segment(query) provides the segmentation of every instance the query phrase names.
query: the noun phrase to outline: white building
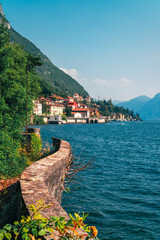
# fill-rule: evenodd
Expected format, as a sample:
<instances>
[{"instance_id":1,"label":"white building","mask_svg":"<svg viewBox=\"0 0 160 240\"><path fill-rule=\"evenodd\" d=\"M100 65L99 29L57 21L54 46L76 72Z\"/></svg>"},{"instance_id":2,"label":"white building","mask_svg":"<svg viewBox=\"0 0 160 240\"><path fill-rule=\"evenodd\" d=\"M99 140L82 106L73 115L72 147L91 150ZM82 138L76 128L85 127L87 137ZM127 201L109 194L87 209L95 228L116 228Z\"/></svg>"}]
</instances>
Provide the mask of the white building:
<instances>
[{"instance_id":1,"label":"white building","mask_svg":"<svg viewBox=\"0 0 160 240\"><path fill-rule=\"evenodd\" d=\"M74 109L73 109L71 113L74 118L89 118L90 117L90 113L89 109L80 108L76 108Z\"/></svg>"},{"instance_id":2,"label":"white building","mask_svg":"<svg viewBox=\"0 0 160 240\"><path fill-rule=\"evenodd\" d=\"M53 116L58 115L62 115L65 108L62 104L53 103L55 104L50 104L50 115Z\"/></svg>"},{"instance_id":3,"label":"white building","mask_svg":"<svg viewBox=\"0 0 160 240\"><path fill-rule=\"evenodd\" d=\"M33 107L33 113L36 115L42 115L42 102L41 104L38 100L34 100L32 101L34 106Z\"/></svg>"}]
</instances>

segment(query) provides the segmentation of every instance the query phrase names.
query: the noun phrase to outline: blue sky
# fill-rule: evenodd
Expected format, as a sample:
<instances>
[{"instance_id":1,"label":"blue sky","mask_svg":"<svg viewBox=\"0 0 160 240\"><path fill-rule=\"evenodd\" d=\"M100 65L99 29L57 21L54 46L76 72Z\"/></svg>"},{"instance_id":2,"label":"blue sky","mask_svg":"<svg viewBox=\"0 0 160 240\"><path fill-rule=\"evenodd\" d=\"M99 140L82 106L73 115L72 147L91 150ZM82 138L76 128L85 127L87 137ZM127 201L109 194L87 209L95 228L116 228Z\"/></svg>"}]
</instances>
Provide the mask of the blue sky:
<instances>
[{"instance_id":1,"label":"blue sky","mask_svg":"<svg viewBox=\"0 0 160 240\"><path fill-rule=\"evenodd\" d=\"M61 0L0 0L5 14L14 29L37 45L43 53L47 55L54 64L75 78L83 85L93 98L110 99L127 100L140 95L146 95L152 97L160 91L160 13L159 15L160 4L160 0Z\"/></svg>"}]
</instances>

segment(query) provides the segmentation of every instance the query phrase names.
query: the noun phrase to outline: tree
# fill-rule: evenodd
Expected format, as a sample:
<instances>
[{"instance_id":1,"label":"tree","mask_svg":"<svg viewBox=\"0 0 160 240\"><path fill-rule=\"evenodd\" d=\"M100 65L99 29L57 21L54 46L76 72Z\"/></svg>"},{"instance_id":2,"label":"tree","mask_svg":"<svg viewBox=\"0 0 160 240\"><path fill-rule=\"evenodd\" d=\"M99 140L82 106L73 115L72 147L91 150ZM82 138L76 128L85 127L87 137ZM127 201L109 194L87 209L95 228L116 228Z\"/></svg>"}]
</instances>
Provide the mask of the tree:
<instances>
[{"instance_id":1,"label":"tree","mask_svg":"<svg viewBox=\"0 0 160 240\"><path fill-rule=\"evenodd\" d=\"M68 117L72 116L71 115L71 108L70 108L67 106L66 105L65 111L65 115Z\"/></svg>"},{"instance_id":2,"label":"tree","mask_svg":"<svg viewBox=\"0 0 160 240\"><path fill-rule=\"evenodd\" d=\"M114 105L112 104L112 100L111 99L107 102L107 106L110 113L114 112Z\"/></svg>"},{"instance_id":3,"label":"tree","mask_svg":"<svg viewBox=\"0 0 160 240\"><path fill-rule=\"evenodd\" d=\"M29 70L31 73L36 66L41 66L42 64L40 60L40 56L30 55L32 54L28 53L27 58L26 71L27 75L26 90L26 134L27 132L28 118L27 114L28 116L28 86Z\"/></svg>"},{"instance_id":4,"label":"tree","mask_svg":"<svg viewBox=\"0 0 160 240\"><path fill-rule=\"evenodd\" d=\"M19 174L26 165L27 163L25 157L20 154L20 140L21 138L20 131L24 126L26 118L26 86L27 88L26 79L26 67L28 64L28 117L31 112L33 107L32 100L39 94L40 88L38 82L38 78L34 70L37 60L35 56L31 56L21 48L18 44L10 43L9 39L9 33L5 23L5 19L4 17L2 23L0 26L0 176L4 175L11 176Z\"/></svg>"}]
</instances>

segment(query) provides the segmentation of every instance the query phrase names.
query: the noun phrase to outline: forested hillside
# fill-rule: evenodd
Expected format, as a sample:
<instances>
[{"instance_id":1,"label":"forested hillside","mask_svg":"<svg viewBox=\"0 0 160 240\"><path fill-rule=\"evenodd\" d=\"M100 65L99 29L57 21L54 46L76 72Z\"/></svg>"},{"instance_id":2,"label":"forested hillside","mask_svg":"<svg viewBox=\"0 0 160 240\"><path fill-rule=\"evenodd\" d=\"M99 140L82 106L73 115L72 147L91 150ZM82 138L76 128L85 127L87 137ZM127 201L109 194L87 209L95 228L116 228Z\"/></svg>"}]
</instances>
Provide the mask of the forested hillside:
<instances>
[{"instance_id":1,"label":"forested hillside","mask_svg":"<svg viewBox=\"0 0 160 240\"><path fill-rule=\"evenodd\" d=\"M38 74L41 78L40 83L42 90L42 94L46 96L48 96L54 93L62 96L73 95L74 93L78 93L83 96L87 96L89 94L85 90L78 82L68 75L62 71L54 65L52 63L34 44L27 39L23 37L18 33L11 27L10 30L10 34L11 42L15 42L24 47L24 49L28 51L33 54L40 55L42 60L42 66L38 67L37 68L37 72Z\"/></svg>"}]
</instances>

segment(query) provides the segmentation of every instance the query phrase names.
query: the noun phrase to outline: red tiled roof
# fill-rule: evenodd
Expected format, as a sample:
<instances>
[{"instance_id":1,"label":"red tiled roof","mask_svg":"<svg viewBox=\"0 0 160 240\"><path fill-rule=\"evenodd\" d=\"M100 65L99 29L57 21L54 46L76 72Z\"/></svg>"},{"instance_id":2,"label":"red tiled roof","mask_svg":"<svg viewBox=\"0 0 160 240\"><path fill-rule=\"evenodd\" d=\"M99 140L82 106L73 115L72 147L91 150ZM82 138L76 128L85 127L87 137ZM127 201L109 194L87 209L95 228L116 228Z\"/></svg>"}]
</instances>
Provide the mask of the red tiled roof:
<instances>
[{"instance_id":1,"label":"red tiled roof","mask_svg":"<svg viewBox=\"0 0 160 240\"><path fill-rule=\"evenodd\" d=\"M77 103L75 102L68 102L68 105L73 105L77 106Z\"/></svg>"},{"instance_id":2,"label":"red tiled roof","mask_svg":"<svg viewBox=\"0 0 160 240\"><path fill-rule=\"evenodd\" d=\"M60 99L63 100L64 98L60 96L53 94L55 95L50 96L50 98L56 98L60 100Z\"/></svg>"},{"instance_id":3,"label":"red tiled roof","mask_svg":"<svg viewBox=\"0 0 160 240\"><path fill-rule=\"evenodd\" d=\"M68 96L68 99L73 99L73 97Z\"/></svg>"},{"instance_id":4,"label":"red tiled roof","mask_svg":"<svg viewBox=\"0 0 160 240\"><path fill-rule=\"evenodd\" d=\"M56 97L60 100L60 99L63 100L64 100L64 98L60 96Z\"/></svg>"},{"instance_id":5,"label":"red tiled roof","mask_svg":"<svg viewBox=\"0 0 160 240\"><path fill-rule=\"evenodd\" d=\"M63 107L65 107L61 104L55 103L49 103L46 105L50 106Z\"/></svg>"},{"instance_id":6,"label":"red tiled roof","mask_svg":"<svg viewBox=\"0 0 160 240\"><path fill-rule=\"evenodd\" d=\"M68 102L68 105L74 105L74 102Z\"/></svg>"},{"instance_id":7,"label":"red tiled roof","mask_svg":"<svg viewBox=\"0 0 160 240\"><path fill-rule=\"evenodd\" d=\"M76 108L71 111L76 112L86 111L85 112L89 111L89 109L80 108Z\"/></svg>"},{"instance_id":8,"label":"red tiled roof","mask_svg":"<svg viewBox=\"0 0 160 240\"><path fill-rule=\"evenodd\" d=\"M51 96L49 97L53 98L57 98L58 96L54 94Z\"/></svg>"}]
</instances>

